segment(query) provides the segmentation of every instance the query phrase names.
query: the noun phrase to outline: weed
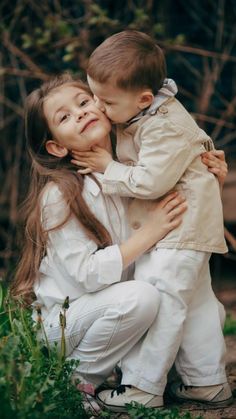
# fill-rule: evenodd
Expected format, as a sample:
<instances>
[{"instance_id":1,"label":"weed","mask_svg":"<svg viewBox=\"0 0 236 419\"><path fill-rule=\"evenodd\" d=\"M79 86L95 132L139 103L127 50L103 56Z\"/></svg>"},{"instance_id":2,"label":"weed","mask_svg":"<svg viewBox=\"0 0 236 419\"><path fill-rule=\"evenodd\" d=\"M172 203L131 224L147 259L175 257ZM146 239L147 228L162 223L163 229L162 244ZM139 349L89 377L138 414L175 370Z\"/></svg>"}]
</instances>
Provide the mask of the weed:
<instances>
[{"instance_id":1,"label":"weed","mask_svg":"<svg viewBox=\"0 0 236 419\"><path fill-rule=\"evenodd\" d=\"M225 323L223 331L224 331L224 335L236 335L236 320L232 318L231 314L227 314L226 317Z\"/></svg>"},{"instance_id":2,"label":"weed","mask_svg":"<svg viewBox=\"0 0 236 419\"><path fill-rule=\"evenodd\" d=\"M189 412L185 412L181 414L178 409L175 408L171 409L162 409L148 408L137 403L133 403L128 407L128 411L130 418L131 419L190 419L193 417L192 416ZM198 416L198 417L194 419L202 419L202 416Z\"/></svg>"},{"instance_id":3,"label":"weed","mask_svg":"<svg viewBox=\"0 0 236 419\"><path fill-rule=\"evenodd\" d=\"M44 326L40 320L36 324L32 321L31 314L31 310L27 310L20 305L13 302L5 298L5 311L1 307L0 328L0 383L1 419L13 417L16 419L64 419L70 418L86 419L92 416L84 408L82 395L72 382L72 375L74 370L78 365L78 361L73 360L67 361L64 358L64 344L62 345L63 349L63 354L58 354L57 347L49 348L47 340L43 342L39 342L37 338L37 331ZM64 317L63 323L65 326L65 307L63 307L62 319ZM38 319L40 319L40 311L38 311Z\"/></svg>"}]
</instances>

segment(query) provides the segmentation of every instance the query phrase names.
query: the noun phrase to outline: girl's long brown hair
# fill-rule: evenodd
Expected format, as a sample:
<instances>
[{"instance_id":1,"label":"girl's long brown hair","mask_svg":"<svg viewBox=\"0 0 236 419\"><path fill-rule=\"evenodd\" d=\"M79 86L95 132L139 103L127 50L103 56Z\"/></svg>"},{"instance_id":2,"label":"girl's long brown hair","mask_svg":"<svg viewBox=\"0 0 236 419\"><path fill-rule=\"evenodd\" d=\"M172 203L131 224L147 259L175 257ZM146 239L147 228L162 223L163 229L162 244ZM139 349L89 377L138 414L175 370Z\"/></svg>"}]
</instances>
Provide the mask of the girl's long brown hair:
<instances>
[{"instance_id":1,"label":"girl's long brown hair","mask_svg":"<svg viewBox=\"0 0 236 419\"><path fill-rule=\"evenodd\" d=\"M50 137L50 133L45 115L43 111L43 106L45 98L49 96L52 91L59 88L65 84L69 84L80 88L90 93L88 86L79 80L74 80L70 75L66 74L52 79L44 84L38 89L32 92L27 98L25 110L25 120L27 147L32 160L31 177L31 181L28 194L22 208L24 231L24 244L21 252L21 256L11 288L11 293L14 298L20 297L26 304L30 304L33 299L33 287L38 271L41 260L46 253L48 231L43 230L41 222L41 213L40 204L43 191L46 184L51 181L57 184L70 210L69 214L65 218L60 224L53 228L53 230L62 227L72 214L75 216L85 230L89 238L95 241L99 248L104 248L112 243L110 234L90 210L82 195L84 184L84 176L78 174L74 167L70 162L70 156L60 158L49 155L45 147L45 143ZM90 176L97 182L93 175L88 175Z\"/></svg>"}]
</instances>

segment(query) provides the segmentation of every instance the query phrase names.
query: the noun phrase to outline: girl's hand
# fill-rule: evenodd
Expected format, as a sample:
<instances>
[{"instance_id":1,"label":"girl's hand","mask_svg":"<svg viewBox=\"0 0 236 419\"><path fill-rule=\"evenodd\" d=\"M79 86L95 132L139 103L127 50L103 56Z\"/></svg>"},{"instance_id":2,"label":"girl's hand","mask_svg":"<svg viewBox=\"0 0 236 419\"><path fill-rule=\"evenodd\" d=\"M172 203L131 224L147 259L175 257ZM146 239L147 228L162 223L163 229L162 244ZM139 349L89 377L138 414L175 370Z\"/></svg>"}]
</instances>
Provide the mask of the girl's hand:
<instances>
[{"instance_id":1,"label":"girl's hand","mask_svg":"<svg viewBox=\"0 0 236 419\"><path fill-rule=\"evenodd\" d=\"M187 210L187 205L183 196L176 192L172 192L159 202L154 202L149 212L146 223L144 224L138 229L134 231L130 238L120 245L120 250L123 263L123 269L124 269L136 260L140 256L147 251L172 230L178 227L182 221L182 214Z\"/></svg>"},{"instance_id":2,"label":"girl's hand","mask_svg":"<svg viewBox=\"0 0 236 419\"><path fill-rule=\"evenodd\" d=\"M222 187L223 185L228 172L228 166L225 160L225 155L224 151L220 150L211 150L213 151L206 152L201 155L202 161L207 167L208 165L208 170L212 173L217 176L220 186Z\"/></svg>"},{"instance_id":3,"label":"girl's hand","mask_svg":"<svg viewBox=\"0 0 236 419\"><path fill-rule=\"evenodd\" d=\"M94 172L99 172L104 173L109 163L113 160L111 154L103 148L95 146L92 150L88 151L81 152L75 151L72 150L71 156L72 154L73 159L70 161L74 164L81 167L83 167L86 169L79 169L78 172L82 174L90 173L96 171Z\"/></svg>"},{"instance_id":4,"label":"girl's hand","mask_svg":"<svg viewBox=\"0 0 236 419\"><path fill-rule=\"evenodd\" d=\"M182 220L182 214L186 211L187 207L186 199L182 195L177 192L172 192L160 201L153 205L149 212L147 221L143 227L150 230L149 234L153 237L153 244L165 237L169 232L176 228L181 224Z\"/></svg>"}]
</instances>

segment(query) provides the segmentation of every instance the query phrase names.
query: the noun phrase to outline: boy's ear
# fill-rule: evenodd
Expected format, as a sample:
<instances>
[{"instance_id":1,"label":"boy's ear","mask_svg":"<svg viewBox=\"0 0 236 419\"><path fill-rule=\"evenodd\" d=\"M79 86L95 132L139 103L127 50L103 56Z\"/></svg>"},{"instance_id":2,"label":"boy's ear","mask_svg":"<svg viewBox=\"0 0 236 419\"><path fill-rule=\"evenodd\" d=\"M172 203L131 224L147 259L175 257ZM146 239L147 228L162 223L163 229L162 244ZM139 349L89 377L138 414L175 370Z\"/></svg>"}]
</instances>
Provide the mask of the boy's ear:
<instances>
[{"instance_id":1,"label":"boy's ear","mask_svg":"<svg viewBox=\"0 0 236 419\"><path fill-rule=\"evenodd\" d=\"M144 91L140 94L138 104L139 109L142 110L150 106L153 101L154 97L153 93L149 90L145 91Z\"/></svg>"},{"instance_id":2,"label":"boy's ear","mask_svg":"<svg viewBox=\"0 0 236 419\"><path fill-rule=\"evenodd\" d=\"M53 140L48 140L45 145L47 152L50 154L60 158L65 157L68 153L68 149L60 145Z\"/></svg>"}]
</instances>

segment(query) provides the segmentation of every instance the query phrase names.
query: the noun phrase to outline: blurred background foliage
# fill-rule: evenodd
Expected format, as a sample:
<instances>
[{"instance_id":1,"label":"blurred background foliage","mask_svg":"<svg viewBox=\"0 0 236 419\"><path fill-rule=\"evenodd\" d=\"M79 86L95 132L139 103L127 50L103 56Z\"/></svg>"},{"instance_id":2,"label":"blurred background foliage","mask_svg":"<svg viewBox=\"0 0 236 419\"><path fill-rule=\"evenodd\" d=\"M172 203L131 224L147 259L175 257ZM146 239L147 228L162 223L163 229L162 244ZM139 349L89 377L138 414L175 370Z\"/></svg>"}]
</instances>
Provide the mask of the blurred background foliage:
<instances>
[{"instance_id":1,"label":"blurred background foliage","mask_svg":"<svg viewBox=\"0 0 236 419\"><path fill-rule=\"evenodd\" d=\"M179 98L192 113L197 122L214 138L216 147L224 149L230 167L234 165L236 154L236 123L235 119L236 99L236 83L234 82L236 74L236 0L69 0L1 0L0 5L0 169L0 206L0 271L3 276L10 271L17 258L16 227L19 221L18 207L27 188L29 177L29 164L24 142L23 107L25 98L30 91L51 75L69 70L85 79L87 58L96 46L108 36L126 28L141 30L153 36L165 52L168 66L168 76L174 78L179 88Z\"/></svg>"}]
</instances>

